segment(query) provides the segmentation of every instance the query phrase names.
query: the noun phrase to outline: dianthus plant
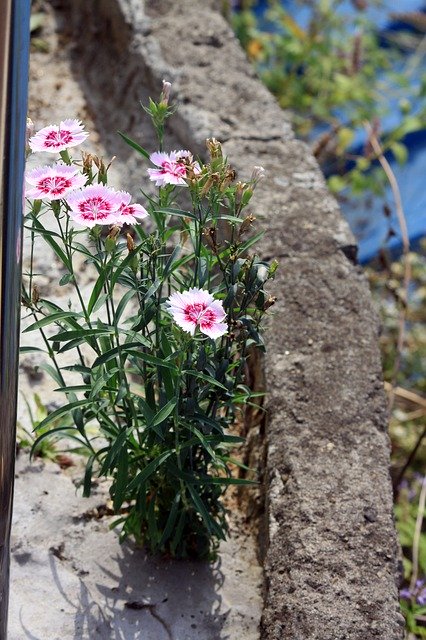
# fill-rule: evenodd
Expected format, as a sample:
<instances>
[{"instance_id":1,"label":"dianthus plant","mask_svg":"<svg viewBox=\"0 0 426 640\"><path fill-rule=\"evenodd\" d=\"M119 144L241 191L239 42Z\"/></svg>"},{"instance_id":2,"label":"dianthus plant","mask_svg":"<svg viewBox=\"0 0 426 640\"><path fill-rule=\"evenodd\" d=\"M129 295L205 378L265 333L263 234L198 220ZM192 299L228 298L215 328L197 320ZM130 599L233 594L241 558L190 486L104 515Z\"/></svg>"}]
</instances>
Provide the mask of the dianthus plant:
<instances>
[{"instance_id":1,"label":"dianthus plant","mask_svg":"<svg viewBox=\"0 0 426 640\"><path fill-rule=\"evenodd\" d=\"M29 210L25 218L31 246L31 266L24 280L23 303L32 320L25 332L39 330L51 363L42 365L52 375L65 401L40 424L38 442L50 434L65 435L87 451L86 471L82 482L84 495L89 496L94 475L111 478L110 495L123 538L130 535L153 551L178 556L209 556L227 532L226 513L221 499L228 484L252 482L253 478L232 477L233 450L242 440L233 428L239 411L253 397L246 380L247 361L253 348L263 348L258 325L274 298L265 294L264 285L273 276L276 266L260 261L251 251L259 236L251 231L254 216L243 213L263 172L258 166L248 182L237 182L217 140L207 140L209 160L204 164L186 150L163 152L164 121L171 113L166 82L161 97L146 108L157 132L160 150L149 153L128 137L122 136L150 167L142 170L153 189L141 193L142 203L133 203L130 194L108 187L108 168L100 158L85 154L77 161L70 152L88 136L79 120L69 120L43 128L29 139L29 151L56 153L55 163L27 171ZM41 295L33 268L34 240L40 235L54 252L63 272L59 285L69 287L70 300L65 308ZM94 272L90 292L81 283L82 269Z\"/></svg>"}]
</instances>

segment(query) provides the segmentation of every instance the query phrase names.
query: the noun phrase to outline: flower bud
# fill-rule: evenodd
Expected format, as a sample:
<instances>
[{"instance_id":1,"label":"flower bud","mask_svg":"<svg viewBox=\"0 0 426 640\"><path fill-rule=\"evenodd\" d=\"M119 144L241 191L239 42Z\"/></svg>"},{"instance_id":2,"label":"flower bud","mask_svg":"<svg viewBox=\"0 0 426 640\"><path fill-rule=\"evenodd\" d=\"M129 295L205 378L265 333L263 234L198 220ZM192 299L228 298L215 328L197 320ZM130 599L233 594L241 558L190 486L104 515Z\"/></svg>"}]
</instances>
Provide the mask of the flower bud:
<instances>
[{"instance_id":1,"label":"flower bud","mask_svg":"<svg viewBox=\"0 0 426 640\"><path fill-rule=\"evenodd\" d=\"M278 261L274 259L271 263L269 267L268 274L268 279L270 279L274 277L275 273L276 272L279 265Z\"/></svg>"},{"instance_id":2,"label":"flower bud","mask_svg":"<svg viewBox=\"0 0 426 640\"><path fill-rule=\"evenodd\" d=\"M30 118L27 118L26 125L26 155L28 156L31 152L31 150L29 146L29 139L34 135L35 131L35 126L33 122Z\"/></svg>"},{"instance_id":3,"label":"flower bud","mask_svg":"<svg viewBox=\"0 0 426 640\"><path fill-rule=\"evenodd\" d=\"M126 235L127 244L127 248L130 254L135 248L135 245L133 237L128 233Z\"/></svg>"},{"instance_id":4,"label":"flower bud","mask_svg":"<svg viewBox=\"0 0 426 640\"><path fill-rule=\"evenodd\" d=\"M262 179L265 177L265 171L263 167L261 166L254 166L251 178L251 182L255 185Z\"/></svg>"},{"instance_id":5,"label":"flower bud","mask_svg":"<svg viewBox=\"0 0 426 640\"><path fill-rule=\"evenodd\" d=\"M31 299L33 304L37 304L40 298L40 294L38 286L35 284L34 283L32 290L32 294Z\"/></svg>"},{"instance_id":6,"label":"flower bud","mask_svg":"<svg viewBox=\"0 0 426 640\"><path fill-rule=\"evenodd\" d=\"M214 138L211 138L206 140L206 145L210 155L212 159L217 158L222 158L223 156L222 148L221 143Z\"/></svg>"},{"instance_id":7,"label":"flower bud","mask_svg":"<svg viewBox=\"0 0 426 640\"><path fill-rule=\"evenodd\" d=\"M263 309L265 311L275 304L277 297L275 296L268 296L268 297L264 304Z\"/></svg>"},{"instance_id":8,"label":"flower bud","mask_svg":"<svg viewBox=\"0 0 426 640\"><path fill-rule=\"evenodd\" d=\"M171 87L171 83L167 81L163 80L163 87L161 95L160 102L164 104L164 105L168 105L170 96Z\"/></svg>"},{"instance_id":9,"label":"flower bud","mask_svg":"<svg viewBox=\"0 0 426 640\"><path fill-rule=\"evenodd\" d=\"M207 243L215 254L217 253L218 246L217 245L217 238L216 227L211 227L207 229L204 229L203 234L206 239Z\"/></svg>"},{"instance_id":10,"label":"flower bud","mask_svg":"<svg viewBox=\"0 0 426 640\"><path fill-rule=\"evenodd\" d=\"M247 232L252 226L252 224L256 219L251 213L250 215L246 217L242 223L240 228L239 233L240 236Z\"/></svg>"},{"instance_id":11,"label":"flower bud","mask_svg":"<svg viewBox=\"0 0 426 640\"><path fill-rule=\"evenodd\" d=\"M83 170L86 172L90 172L92 168L94 159L91 153L82 152L82 154Z\"/></svg>"},{"instance_id":12,"label":"flower bud","mask_svg":"<svg viewBox=\"0 0 426 640\"><path fill-rule=\"evenodd\" d=\"M105 249L108 253L112 253L115 249L118 235L119 235L120 231L120 227L116 225L112 226L108 235L105 240Z\"/></svg>"}]
</instances>

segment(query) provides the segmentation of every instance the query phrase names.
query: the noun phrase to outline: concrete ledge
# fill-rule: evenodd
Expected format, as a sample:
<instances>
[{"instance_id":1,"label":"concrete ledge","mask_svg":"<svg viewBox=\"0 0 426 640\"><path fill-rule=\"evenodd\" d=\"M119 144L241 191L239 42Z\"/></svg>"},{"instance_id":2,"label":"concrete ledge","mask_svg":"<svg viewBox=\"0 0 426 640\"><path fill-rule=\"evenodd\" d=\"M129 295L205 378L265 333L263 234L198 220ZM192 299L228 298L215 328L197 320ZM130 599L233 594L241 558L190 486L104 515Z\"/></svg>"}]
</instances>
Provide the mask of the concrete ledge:
<instances>
[{"instance_id":1,"label":"concrete ledge","mask_svg":"<svg viewBox=\"0 0 426 640\"><path fill-rule=\"evenodd\" d=\"M296 140L279 106L254 75L225 20L206 2L156 0L143 4L138 0L77 0L66 4L76 39L80 72L84 75L88 100L93 99L96 121L107 130L122 129L149 146L150 141L140 127L138 103L148 92L157 95L162 78L172 80L180 111L172 124L176 143L204 154L204 138L214 136L223 141L226 152L242 179L249 177L252 166L259 163L267 169L267 179L258 186L253 211L267 232L261 248L265 257L277 257L281 262L274 293L279 297L267 336L266 380L269 393L269 417L265 436L268 540L265 551L265 603L261 634L263 640L331 640L402 639L404 622L398 607L397 574L397 541L393 523L386 407L377 342L378 325L365 278L353 262L354 241L306 145ZM137 184L135 160L129 162L129 184ZM112 142L122 157L128 151Z\"/></svg>"}]
</instances>

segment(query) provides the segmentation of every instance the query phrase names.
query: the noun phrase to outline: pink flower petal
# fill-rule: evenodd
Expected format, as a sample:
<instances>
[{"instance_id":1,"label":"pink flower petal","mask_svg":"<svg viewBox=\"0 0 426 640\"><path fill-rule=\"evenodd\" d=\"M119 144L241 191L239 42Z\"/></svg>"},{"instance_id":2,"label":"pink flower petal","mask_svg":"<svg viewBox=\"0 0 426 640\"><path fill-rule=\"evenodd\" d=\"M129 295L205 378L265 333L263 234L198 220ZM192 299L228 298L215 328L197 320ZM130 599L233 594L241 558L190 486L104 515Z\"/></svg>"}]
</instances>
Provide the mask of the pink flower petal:
<instances>
[{"instance_id":1,"label":"pink flower petal","mask_svg":"<svg viewBox=\"0 0 426 640\"><path fill-rule=\"evenodd\" d=\"M215 299L208 291L194 287L182 293L178 292L173 293L167 300L168 310L177 324L183 329L193 335L198 326L202 333L214 339L226 333L228 328L226 323L221 322L226 316L221 302Z\"/></svg>"},{"instance_id":2,"label":"pink flower petal","mask_svg":"<svg viewBox=\"0 0 426 640\"><path fill-rule=\"evenodd\" d=\"M150 155L151 162L157 166L157 169L147 169L150 180L155 181L156 186L164 186L168 184L184 186L187 186L186 179L187 171L185 163L178 161L186 157L193 158L189 151L180 150L182 151L173 151L168 154L163 152L155 152Z\"/></svg>"},{"instance_id":3,"label":"pink flower petal","mask_svg":"<svg viewBox=\"0 0 426 640\"><path fill-rule=\"evenodd\" d=\"M149 215L146 209L142 205L135 203L130 204L131 200L131 195L127 192L121 191L117 193L121 196L121 202L119 207L118 214L117 223L122 224L126 223L129 224L133 224L137 223L138 219L143 219Z\"/></svg>"},{"instance_id":4,"label":"pink flower petal","mask_svg":"<svg viewBox=\"0 0 426 640\"><path fill-rule=\"evenodd\" d=\"M118 216L118 212L122 199L119 193L103 185L92 185L69 195L66 200L71 210L70 217L78 223L90 228L98 224L105 225L116 223Z\"/></svg>"},{"instance_id":5,"label":"pink flower petal","mask_svg":"<svg viewBox=\"0 0 426 640\"><path fill-rule=\"evenodd\" d=\"M84 186L86 179L84 175L80 174L78 168L60 163L50 166L44 166L36 168L26 173L26 179L34 188L26 190L26 197L34 199L43 199L49 201L61 199L65 197L72 191Z\"/></svg>"},{"instance_id":6,"label":"pink flower petal","mask_svg":"<svg viewBox=\"0 0 426 640\"><path fill-rule=\"evenodd\" d=\"M33 152L40 152L45 151L51 153L57 153L80 144L87 138L89 134L85 132L82 123L78 120L69 119L61 121L59 125L50 125L41 129L33 136L29 140L28 144Z\"/></svg>"}]
</instances>

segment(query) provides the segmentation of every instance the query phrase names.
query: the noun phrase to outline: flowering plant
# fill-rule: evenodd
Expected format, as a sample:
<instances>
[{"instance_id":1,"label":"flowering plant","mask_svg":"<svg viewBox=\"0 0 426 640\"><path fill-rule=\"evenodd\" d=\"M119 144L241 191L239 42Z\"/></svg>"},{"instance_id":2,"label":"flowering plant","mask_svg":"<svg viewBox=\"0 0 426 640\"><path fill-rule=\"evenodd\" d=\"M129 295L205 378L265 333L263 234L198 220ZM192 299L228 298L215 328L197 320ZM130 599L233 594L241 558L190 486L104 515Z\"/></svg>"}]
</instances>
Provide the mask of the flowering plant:
<instances>
[{"instance_id":1,"label":"flowering plant","mask_svg":"<svg viewBox=\"0 0 426 640\"><path fill-rule=\"evenodd\" d=\"M246 368L251 348L264 348L258 326L274 299L263 291L266 282L275 275L276 263L269 265L248 252L262 234L249 235L255 217L242 215L264 170L256 167L249 182L237 182L217 140L207 140L209 162L196 161L189 151L149 152L122 134L125 141L154 166L147 170L149 179L158 187L156 197L144 193L145 205L132 203L130 194L107 187L109 169L100 158L85 154L81 163L70 158L69 149L88 137L79 121L66 120L58 126L45 127L28 140L32 151L59 151L62 162L27 172L29 211L25 219L31 242L31 264L23 289L23 302L33 320L25 332L40 330L51 365L45 365L67 401L41 421L35 447L50 434L66 434L89 452L82 491L89 496L93 474L111 477L110 493L123 537L131 535L155 552L166 552L176 556L208 556L228 529L221 497L227 485L252 483L251 479L231 476L232 450L243 438L228 432L235 421L238 408L249 402L255 394L247 387ZM34 238L40 235L53 250L64 272L59 285L72 287L75 296L66 309L40 296L33 268ZM169 83L165 83L159 102L150 101L148 109L162 149L165 122L173 110L168 103ZM95 280L88 296L79 283L78 258L94 270ZM63 417L73 417L73 429L57 423ZM69 376L80 376L77 385Z\"/></svg>"}]
</instances>

